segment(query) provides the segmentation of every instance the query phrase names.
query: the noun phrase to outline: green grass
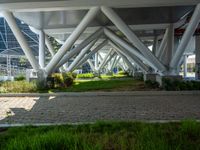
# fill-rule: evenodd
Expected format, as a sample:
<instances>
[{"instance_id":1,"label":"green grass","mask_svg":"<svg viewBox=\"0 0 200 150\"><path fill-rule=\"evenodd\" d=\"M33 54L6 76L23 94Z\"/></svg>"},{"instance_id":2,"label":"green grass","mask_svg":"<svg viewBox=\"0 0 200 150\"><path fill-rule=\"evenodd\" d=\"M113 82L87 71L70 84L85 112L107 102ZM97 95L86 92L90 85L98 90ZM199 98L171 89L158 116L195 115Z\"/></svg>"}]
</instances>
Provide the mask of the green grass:
<instances>
[{"instance_id":1,"label":"green grass","mask_svg":"<svg viewBox=\"0 0 200 150\"><path fill-rule=\"evenodd\" d=\"M200 123L193 121L184 121L180 123L165 123L161 124L155 123L124 122L99 122L94 124L74 125L51 126L49 127L16 127L3 130L0 133L0 148L3 150L55 150L59 149L64 150L131 150L200 150Z\"/></svg>"},{"instance_id":2,"label":"green grass","mask_svg":"<svg viewBox=\"0 0 200 150\"><path fill-rule=\"evenodd\" d=\"M79 81L81 80L75 81L76 82L72 86L67 88L53 89L50 91L54 92L58 91L67 92L79 92L96 91L129 91L140 90L144 88L144 82L131 79L124 79L122 80L105 80L91 81L85 80L87 81Z\"/></svg>"},{"instance_id":3,"label":"green grass","mask_svg":"<svg viewBox=\"0 0 200 150\"><path fill-rule=\"evenodd\" d=\"M100 76L102 77L100 78L105 79L116 79L123 78L127 78L127 75L121 74L105 75L104 74Z\"/></svg>"},{"instance_id":4,"label":"green grass","mask_svg":"<svg viewBox=\"0 0 200 150\"><path fill-rule=\"evenodd\" d=\"M47 93L58 92L78 92L97 91L130 91L141 90L145 90L145 86L143 81L140 81L134 80L130 78L119 78L115 79L107 77L106 78L97 80L75 80L73 85L69 87L58 87L54 89L42 89L38 88L35 82L19 81L8 82L4 82L0 84L0 93L31 93L35 92L44 93L49 92Z\"/></svg>"},{"instance_id":5,"label":"green grass","mask_svg":"<svg viewBox=\"0 0 200 150\"><path fill-rule=\"evenodd\" d=\"M82 78L83 79L94 78L94 74L92 73L86 73L82 74L77 74L76 78L79 78L77 79Z\"/></svg>"}]
</instances>

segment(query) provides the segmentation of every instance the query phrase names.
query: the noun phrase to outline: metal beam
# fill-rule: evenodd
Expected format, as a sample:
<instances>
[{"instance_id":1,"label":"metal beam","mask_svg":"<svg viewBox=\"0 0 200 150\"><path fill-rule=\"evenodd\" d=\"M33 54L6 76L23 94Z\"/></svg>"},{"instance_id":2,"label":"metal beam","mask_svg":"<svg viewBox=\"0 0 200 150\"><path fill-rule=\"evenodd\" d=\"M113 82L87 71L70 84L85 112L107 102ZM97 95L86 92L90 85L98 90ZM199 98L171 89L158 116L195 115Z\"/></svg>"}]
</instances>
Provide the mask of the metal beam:
<instances>
[{"instance_id":1,"label":"metal beam","mask_svg":"<svg viewBox=\"0 0 200 150\"><path fill-rule=\"evenodd\" d=\"M75 55L79 53L82 49L95 39L99 38L103 33L103 29L100 29L96 31L90 36L86 39L80 44L65 55L60 61L57 65L56 68L60 67L61 66L65 63L71 58Z\"/></svg>"},{"instance_id":2,"label":"metal beam","mask_svg":"<svg viewBox=\"0 0 200 150\"><path fill-rule=\"evenodd\" d=\"M119 55L116 54L110 68L110 71L112 71L114 67L117 60L117 56Z\"/></svg>"},{"instance_id":3,"label":"metal beam","mask_svg":"<svg viewBox=\"0 0 200 150\"><path fill-rule=\"evenodd\" d=\"M109 41L105 40L100 44L88 54L77 64L75 68L76 68L84 63L94 54L104 47L108 42Z\"/></svg>"},{"instance_id":4,"label":"metal beam","mask_svg":"<svg viewBox=\"0 0 200 150\"><path fill-rule=\"evenodd\" d=\"M196 57L195 58L195 76L196 80L200 80L200 36L196 36L195 39L195 48L196 46L195 50L196 48L195 53Z\"/></svg>"},{"instance_id":5,"label":"metal beam","mask_svg":"<svg viewBox=\"0 0 200 150\"><path fill-rule=\"evenodd\" d=\"M102 6L101 9L106 16L114 23L117 27L128 39L146 58L160 71L163 72L167 69L166 68L153 54L140 40L132 31L125 23L112 9L108 7Z\"/></svg>"},{"instance_id":6,"label":"metal beam","mask_svg":"<svg viewBox=\"0 0 200 150\"><path fill-rule=\"evenodd\" d=\"M2 14L3 16L7 22L14 35L26 56L30 63L33 68L33 69L38 70L40 69L40 67L35 57L30 48L26 39L20 30L20 29L17 25L16 21L12 13L7 11L3 11Z\"/></svg>"},{"instance_id":7,"label":"metal beam","mask_svg":"<svg viewBox=\"0 0 200 150\"><path fill-rule=\"evenodd\" d=\"M186 55L184 55L184 66L183 64L184 68L184 78L188 77L187 76L187 60L188 56Z\"/></svg>"},{"instance_id":8,"label":"metal beam","mask_svg":"<svg viewBox=\"0 0 200 150\"><path fill-rule=\"evenodd\" d=\"M188 44L198 25L199 25L200 19L200 2L196 7L191 19L189 23L187 28L186 28L185 32L177 49L170 63L170 66L172 70L177 68L179 63L182 56L185 51Z\"/></svg>"},{"instance_id":9,"label":"metal beam","mask_svg":"<svg viewBox=\"0 0 200 150\"><path fill-rule=\"evenodd\" d=\"M165 60L164 64L167 66L171 65L170 64L171 59L172 59L174 48L174 28L173 24L171 24L170 23L168 32L167 36L168 34L167 39L167 48Z\"/></svg>"},{"instance_id":10,"label":"metal beam","mask_svg":"<svg viewBox=\"0 0 200 150\"><path fill-rule=\"evenodd\" d=\"M141 60L145 62L147 63L145 64L147 64L156 70L158 70L158 68L148 60L138 51L129 44L124 40L120 38L115 34L109 30L105 28L104 31L106 36L110 39L115 43L119 44L121 46L134 56L135 56Z\"/></svg>"},{"instance_id":11,"label":"metal beam","mask_svg":"<svg viewBox=\"0 0 200 150\"><path fill-rule=\"evenodd\" d=\"M55 55L54 49L47 35L45 35L45 43L48 49L48 50L52 57Z\"/></svg>"},{"instance_id":12,"label":"metal beam","mask_svg":"<svg viewBox=\"0 0 200 150\"><path fill-rule=\"evenodd\" d=\"M45 35L43 31L41 30L39 34L39 64L41 68L44 68L45 66Z\"/></svg>"},{"instance_id":13,"label":"metal beam","mask_svg":"<svg viewBox=\"0 0 200 150\"><path fill-rule=\"evenodd\" d=\"M103 64L102 68L108 64L108 71L110 66L111 69L111 62L112 58L116 56L116 52L114 50L111 56L110 54L110 56L106 61L104 65Z\"/></svg>"},{"instance_id":14,"label":"metal beam","mask_svg":"<svg viewBox=\"0 0 200 150\"><path fill-rule=\"evenodd\" d=\"M87 61L91 68L93 72L95 71L95 67L94 66L90 59L87 60Z\"/></svg>"},{"instance_id":15,"label":"metal beam","mask_svg":"<svg viewBox=\"0 0 200 150\"><path fill-rule=\"evenodd\" d=\"M125 51L121 50L123 49L114 43L112 42L109 43L116 49L114 50L116 50L126 57L129 61L130 59L130 62L134 62L137 66L139 66L141 70L145 72L145 73L148 72L148 68L147 67L141 60L137 58L138 57L132 54L126 49L124 48Z\"/></svg>"},{"instance_id":16,"label":"metal beam","mask_svg":"<svg viewBox=\"0 0 200 150\"><path fill-rule=\"evenodd\" d=\"M153 45L152 52L155 56L157 49L158 51L157 47L158 49L158 36L155 36L153 41Z\"/></svg>"},{"instance_id":17,"label":"metal beam","mask_svg":"<svg viewBox=\"0 0 200 150\"><path fill-rule=\"evenodd\" d=\"M97 70L99 70L105 65L106 61L111 54L113 50L112 51L112 47L108 52L106 56L104 58L102 62L99 66Z\"/></svg>"},{"instance_id":18,"label":"metal beam","mask_svg":"<svg viewBox=\"0 0 200 150\"><path fill-rule=\"evenodd\" d=\"M95 70L99 69L98 68L99 63L98 62L98 53L96 53L95 56Z\"/></svg>"},{"instance_id":19,"label":"metal beam","mask_svg":"<svg viewBox=\"0 0 200 150\"><path fill-rule=\"evenodd\" d=\"M114 49L119 56L123 59L123 62L124 60L129 69L133 70L134 69L134 65L128 60L127 56L123 55L121 52L116 49ZM123 68L126 70L126 69L124 66Z\"/></svg>"},{"instance_id":20,"label":"metal beam","mask_svg":"<svg viewBox=\"0 0 200 150\"><path fill-rule=\"evenodd\" d=\"M165 31L165 33L163 37L160 45L157 51L156 52L156 57L160 58L160 57L162 54L166 45L167 41L168 31L169 30L168 27Z\"/></svg>"},{"instance_id":21,"label":"metal beam","mask_svg":"<svg viewBox=\"0 0 200 150\"><path fill-rule=\"evenodd\" d=\"M84 56L92 47L96 42L98 40L95 40L93 41L84 48L78 55L67 69L67 72L69 72L73 70L73 69Z\"/></svg>"},{"instance_id":22,"label":"metal beam","mask_svg":"<svg viewBox=\"0 0 200 150\"><path fill-rule=\"evenodd\" d=\"M88 9L92 7L103 6L107 6L117 8L130 8L147 7L151 7L170 6L180 6L195 5L199 3L199 1L197 0L175 0L171 1L161 0L139 0L141 1L135 0L116 0L112 1L104 0L95 0L97 1L91 0L68 0L66 1L62 0L58 0L50 1L44 0L32 2L25 0L20 0L20 2L19 2L12 0L7 0L3 3L2 1L0 4L0 10L6 10L4 9L11 10L17 12L24 12L43 11L60 11L65 10L63 11L69 10L73 10Z\"/></svg>"},{"instance_id":23,"label":"metal beam","mask_svg":"<svg viewBox=\"0 0 200 150\"><path fill-rule=\"evenodd\" d=\"M51 73L54 68L63 57L65 54L71 47L81 34L85 29L87 26L91 21L97 14L99 12L99 8L97 7L93 8L91 8L82 20L77 27L73 32L67 39L65 42L55 55L49 63L45 68L45 70L47 74Z\"/></svg>"},{"instance_id":24,"label":"metal beam","mask_svg":"<svg viewBox=\"0 0 200 150\"><path fill-rule=\"evenodd\" d=\"M121 58L119 55L115 62L113 68L113 70L116 66L117 68L117 65L119 62Z\"/></svg>"},{"instance_id":25,"label":"metal beam","mask_svg":"<svg viewBox=\"0 0 200 150\"><path fill-rule=\"evenodd\" d=\"M45 27L44 31L50 35L66 34L70 34L74 31L75 27L71 27L64 25L60 25L61 24L57 25L49 25ZM129 28L134 31L149 30L161 30L165 29L170 25L168 24L141 24L139 25L129 25ZM86 34L90 34L93 33L98 29L102 27L102 26L98 25L100 26L90 27L89 27L82 33ZM110 26L107 26L108 28L113 30L117 30L116 26L112 26L114 25Z\"/></svg>"}]
</instances>

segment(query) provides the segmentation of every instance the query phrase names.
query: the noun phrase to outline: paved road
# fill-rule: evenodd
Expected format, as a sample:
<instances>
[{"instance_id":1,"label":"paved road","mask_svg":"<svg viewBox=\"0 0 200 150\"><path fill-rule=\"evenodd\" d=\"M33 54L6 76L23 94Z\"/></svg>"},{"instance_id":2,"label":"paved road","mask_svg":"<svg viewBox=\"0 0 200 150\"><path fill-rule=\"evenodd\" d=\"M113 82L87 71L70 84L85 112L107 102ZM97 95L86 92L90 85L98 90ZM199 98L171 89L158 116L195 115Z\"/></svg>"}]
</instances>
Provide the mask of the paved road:
<instances>
[{"instance_id":1,"label":"paved road","mask_svg":"<svg viewBox=\"0 0 200 150\"><path fill-rule=\"evenodd\" d=\"M154 120L174 120L191 119L191 118L200 120L200 92L121 92L116 93L82 93L56 94L52 95L46 94L34 94L30 95L26 94L18 95L0 95L0 124L27 124L60 123L93 122L99 120L147 120L145 121Z\"/></svg>"}]
</instances>

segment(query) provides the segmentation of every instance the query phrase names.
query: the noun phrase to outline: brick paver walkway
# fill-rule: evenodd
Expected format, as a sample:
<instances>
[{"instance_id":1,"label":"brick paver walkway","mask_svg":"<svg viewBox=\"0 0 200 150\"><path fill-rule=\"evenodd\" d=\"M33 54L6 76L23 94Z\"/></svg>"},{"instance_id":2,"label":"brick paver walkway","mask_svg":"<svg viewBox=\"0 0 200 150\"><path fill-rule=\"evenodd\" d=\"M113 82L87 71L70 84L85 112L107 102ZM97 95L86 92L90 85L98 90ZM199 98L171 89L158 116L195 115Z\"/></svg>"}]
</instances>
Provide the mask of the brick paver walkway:
<instances>
[{"instance_id":1,"label":"brick paver walkway","mask_svg":"<svg viewBox=\"0 0 200 150\"><path fill-rule=\"evenodd\" d=\"M97 93L75 94L71 94L43 95L29 95L29 97L9 97L1 95L0 100L0 124L24 124L47 123L64 123L87 122L91 122L99 120L168 120L196 119L200 120L200 92L176 92L131 92L127 93Z\"/></svg>"}]
</instances>

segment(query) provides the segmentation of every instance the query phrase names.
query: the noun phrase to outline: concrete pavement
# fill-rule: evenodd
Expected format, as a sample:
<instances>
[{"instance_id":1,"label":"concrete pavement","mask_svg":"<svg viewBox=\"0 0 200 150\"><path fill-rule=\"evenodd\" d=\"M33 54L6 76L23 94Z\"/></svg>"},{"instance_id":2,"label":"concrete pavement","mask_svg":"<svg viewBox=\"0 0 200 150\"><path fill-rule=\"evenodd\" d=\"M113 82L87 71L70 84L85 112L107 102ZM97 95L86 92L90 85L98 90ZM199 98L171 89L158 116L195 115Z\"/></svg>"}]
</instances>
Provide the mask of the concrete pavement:
<instances>
[{"instance_id":1,"label":"concrete pavement","mask_svg":"<svg viewBox=\"0 0 200 150\"><path fill-rule=\"evenodd\" d=\"M94 122L99 120L132 121L170 121L186 119L195 119L200 120L200 91L189 91L177 92L155 91L144 91L140 92L98 92L76 93L67 93L45 94L0 94L0 124L5 125L12 124L10 125L19 124L56 124L75 123Z\"/></svg>"}]
</instances>

